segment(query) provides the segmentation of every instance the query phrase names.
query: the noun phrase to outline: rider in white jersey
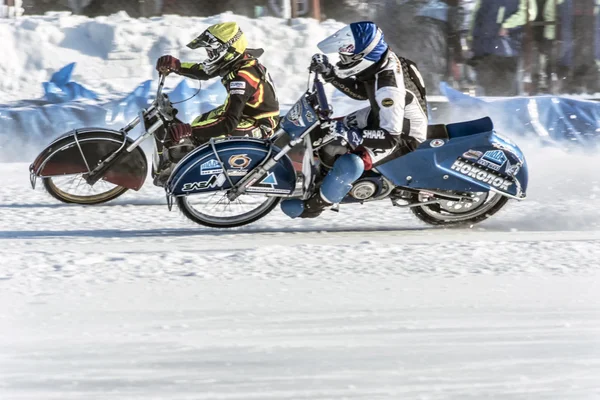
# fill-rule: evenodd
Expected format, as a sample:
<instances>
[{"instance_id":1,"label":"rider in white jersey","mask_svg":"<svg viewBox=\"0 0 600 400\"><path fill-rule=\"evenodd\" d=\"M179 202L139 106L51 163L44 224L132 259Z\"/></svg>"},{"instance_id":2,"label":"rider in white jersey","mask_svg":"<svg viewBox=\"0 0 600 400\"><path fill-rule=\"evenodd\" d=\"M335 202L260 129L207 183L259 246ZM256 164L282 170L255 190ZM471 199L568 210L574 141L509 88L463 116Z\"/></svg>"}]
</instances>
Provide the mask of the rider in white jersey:
<instances>
[{"instance_id":1,"label":"rider in white jersey","mask_svg":"<svg viewBox=\"0 0 600 400\"><path fill-rule=\"evenodd\" d=\"M428 122L424 83L415 64L409 60L399 57L390 50L380 29L372 22L351 23L317 45L323 53L339 53L340 60L334 68L324 54L315 54L312 59L310 70L321 74L325 80L350 97L359 100L369 100L369 106L352 113L331 127L332 133L344 137L353 150L337 159L316 194L307 201L289 200L282 203L282 210L291 217L311 218L320 215L323 209L342 200L348 193L353 184L364 172L391 159L405 154L413 150L426 139Z\"/></svg>"}]
</instances>

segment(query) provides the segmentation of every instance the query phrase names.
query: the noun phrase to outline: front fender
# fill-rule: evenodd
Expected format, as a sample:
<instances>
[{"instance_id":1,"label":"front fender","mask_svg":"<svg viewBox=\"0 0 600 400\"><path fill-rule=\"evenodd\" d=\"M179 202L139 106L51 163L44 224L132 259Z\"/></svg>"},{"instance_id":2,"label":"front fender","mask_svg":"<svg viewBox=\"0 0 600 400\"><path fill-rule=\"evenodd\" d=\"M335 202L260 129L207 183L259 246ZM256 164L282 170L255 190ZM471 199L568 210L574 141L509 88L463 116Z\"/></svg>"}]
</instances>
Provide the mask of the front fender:
<instances>
[{"instance_id":1,"label":"front fender","mask_svg":"<svg viewBox=\"0 0 600 400\"><path fill-rule=\"evenodd\" d=\"M56 139L41 152L30 166L30 171L34 176L45 177L84 173L97 166L100 162L122 146L124 138L123 133L115 130L100 128L83 128L68 132ZM118 159L105 174L103 179L114 184L135 190L141 188L147 175L147 160L143 150L139 147L130 153L125 154ZM133 143L132 139L125 137L126 146Z\"/></svg>"},{"instance_id":2,"label":"front fender","mask_svg":"<svg viewBox=\"0 0 600 400\"><path fill-rule=\"evenodd\" d=\"M214 143L219 158L225 166L225 171L221 166L217 159L210 143L199 147L187 155L178 163L167 182L166 189L167 193L174 196L182 196L197 193L231 189L231 185L224 174L227 173L234 185L264 161L267 156L275 154L281 150L267 140L247 138L228 138ZM296 174L290 158L284 155L266 175L247 189L248 192L256 193L289 195L294 191L296 182Z\"/></svg>"}]
</instances>

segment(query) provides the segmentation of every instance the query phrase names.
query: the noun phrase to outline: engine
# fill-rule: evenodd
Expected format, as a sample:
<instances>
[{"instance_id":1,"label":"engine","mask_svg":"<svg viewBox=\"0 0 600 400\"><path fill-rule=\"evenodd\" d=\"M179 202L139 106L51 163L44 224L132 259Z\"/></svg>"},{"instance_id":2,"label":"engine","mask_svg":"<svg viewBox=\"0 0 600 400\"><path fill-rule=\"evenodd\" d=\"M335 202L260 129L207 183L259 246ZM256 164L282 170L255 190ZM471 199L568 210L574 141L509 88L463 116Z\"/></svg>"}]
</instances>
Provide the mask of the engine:
<instances>
[{"instance_id":1,"label":"engine","mask_svg":"<svg viewBox=\"0 0 600 400\"><path fill-rule=\"evenodd\" d=\"M366 201L380 196L389 194L391 189L387 183L382 179L380 175L370 172L366 172L361 179L358 179L353 185L348 195L358 202ZM321 171L323 178L330 168L331 169L336 159L340 156L347 153L348 149L339 139L331 142L319 148L316 152L321 164Z\"/></svg>"},{"instance_id":2,"label":"engine","mask_svg":"<svg viewBox=\"0 0 600 400\"><path fill-rule=\"evenodd\" d=\"M348 149L346 145L342 145L340 140L338 139L327 144L320 148L317 152L320 162L328 169L332 168L334 162L336 158L343 154L347 153Z\"/></svg>"},{"instance_id":3,"label":"engine","mask_svg":"<svg viewBox=\"0 0 600 400\"><path fill-rule=\"evenodd\" d=\"M360 179L354 183L349 195L356 199L356 200L363 201L368 199L379 193L380 189L376 182L371 179Z\"/></svg>"}]
</instances>

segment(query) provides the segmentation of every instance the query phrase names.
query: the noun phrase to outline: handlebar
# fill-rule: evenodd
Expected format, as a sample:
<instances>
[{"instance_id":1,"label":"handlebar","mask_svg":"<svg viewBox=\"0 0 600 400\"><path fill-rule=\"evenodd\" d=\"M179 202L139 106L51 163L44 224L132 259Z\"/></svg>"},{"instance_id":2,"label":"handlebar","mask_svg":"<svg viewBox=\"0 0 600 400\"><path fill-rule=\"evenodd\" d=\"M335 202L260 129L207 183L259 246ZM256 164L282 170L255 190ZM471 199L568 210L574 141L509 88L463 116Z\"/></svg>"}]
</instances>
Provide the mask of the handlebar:
<instances>
[{"instance_id":1,"label":"handlebar","mask_svg":"<svg viewBox=\"0 0 600 400\"><path fill-rule=\"evenodd\" d=\"M166 94L162 94L167 74L159 74L159 81L156 98L156 107L158 111L162 116L162 117L168 121L173 120L173 108Z\"/></svg>"},{"instance_id":2,"label":"handlebar","mask_svg":"<svg viewBox=\"0 0 600 400\"><path fill-rule=\"evenodd\" d=\"M318 73L315 73L315 77L313 81L313 87L316 93L316 97L319 108L318 112L322 118L329 118L333 112L329 105L327 96L325 92L323 83Z\"/></svg>"},{"instance_id":3,"label":"handlebar","mask_svg":"<svg viewBox=\"0 0 600 400\"><path fill-rule=\"evenodd\" d=\"M166 75L161 73L159 75L159 82L157 91L157 95L156 97L157 99L162 97L162 92L166 78Z\"/></svg>"}]
</instances>

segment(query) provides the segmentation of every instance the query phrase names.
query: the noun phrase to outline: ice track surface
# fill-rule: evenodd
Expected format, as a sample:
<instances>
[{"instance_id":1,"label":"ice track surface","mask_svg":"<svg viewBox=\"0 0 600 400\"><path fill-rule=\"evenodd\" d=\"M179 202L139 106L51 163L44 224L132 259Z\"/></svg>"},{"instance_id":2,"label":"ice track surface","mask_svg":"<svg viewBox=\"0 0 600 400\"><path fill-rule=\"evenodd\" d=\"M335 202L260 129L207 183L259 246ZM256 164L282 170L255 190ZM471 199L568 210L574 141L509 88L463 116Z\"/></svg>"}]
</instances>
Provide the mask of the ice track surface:
<instances>
[{"instance_id":1,"label":"ice track surface","mask_svg":"<svg viewBox=\"0 0 600 400\"><path fill-rule=\"evenodd\" d=\"M0 164L0 304L0 398L4 400L39 399L383 399L600 399L600 187L597 156L565 155L559 151L527 152L531 170L530 198L524 203L511 202L505 211L471 229L433 229L419 223L407 210L394 209L387 203L342 207L340 213L326 212L320 220L290 221L278 210L256 224L230 231L205 229L189 222L176 211L168 212L160 190L149 185L108 205L84 207L58 204L40 189L30 191L26 164Z\"/></svg>"}]
</instances>

